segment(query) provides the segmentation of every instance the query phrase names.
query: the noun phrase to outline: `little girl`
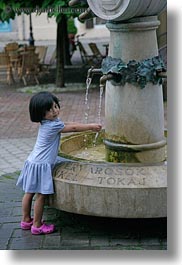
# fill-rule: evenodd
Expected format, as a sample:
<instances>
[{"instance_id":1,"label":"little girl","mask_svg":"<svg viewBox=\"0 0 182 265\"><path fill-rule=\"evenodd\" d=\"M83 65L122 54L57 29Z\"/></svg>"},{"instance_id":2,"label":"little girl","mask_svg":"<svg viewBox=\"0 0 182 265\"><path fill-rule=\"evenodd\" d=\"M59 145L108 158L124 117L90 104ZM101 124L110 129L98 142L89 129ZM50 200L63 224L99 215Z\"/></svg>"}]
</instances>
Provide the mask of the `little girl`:
<instances>
[{"instance_id":1,"label":"little girl","mask_svg":"<svg viewBox=\"0 0 182 265\"><path fill-rule=\"evenodd\" d=\"M53 185L52 170L57 161L57 156L59 147L61 132L65 133L68 132L79 132L89 130L97 132L101 130L101 124L64 123L59 119L60 107L58 98L54 95L48 92L41 92L36 94L31 98L29 106L30 118L32 122L39 122L40 125L36 142L33 150L28 157L25 163L17 182L17 185L23 189L25 193L22 200L22 215L21 228L26 230L31 229L31 233L35 235L52 233L55 229L54 224L45 224L42 220L45 198L47 194L54 194ZM32 201L35 194L36 194L36 199L34 205L34 218L31 218L31 211Z\"/></svg>"}]
</instances>

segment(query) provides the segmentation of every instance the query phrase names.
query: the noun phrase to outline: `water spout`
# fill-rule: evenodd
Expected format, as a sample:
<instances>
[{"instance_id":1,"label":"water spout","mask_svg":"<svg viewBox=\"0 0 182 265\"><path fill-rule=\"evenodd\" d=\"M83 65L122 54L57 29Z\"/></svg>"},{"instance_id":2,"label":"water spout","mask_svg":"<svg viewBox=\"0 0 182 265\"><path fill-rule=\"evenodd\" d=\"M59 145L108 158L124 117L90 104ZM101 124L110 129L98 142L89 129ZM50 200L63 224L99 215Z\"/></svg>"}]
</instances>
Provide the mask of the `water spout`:
<instances>
[{"instance_id":1,"label":"water spout","mask_svg":"<svg viewBox=\"0 0 182 265\"><path fill-rule=\"evenodd\" d=\"M167 72L157 72L157 76L158 76L162 78L167 78Z\"/></svg>"},{"instance_id":2,"label":"water spout","mask_svg":"<svg viewBox=\"0 0 182 265\"><path fill-rule=\"evenodd\" d=\"M94 74L98 74L103 75L101 68L96 68L92 67L88 70L87 74L87 78L89 78L93 77Z\"/></svg>"},{"instance_id":3,"label":"water spout","mask_svg":"<svg viewBox=\"0 0 182 265\"><path fill-rule=\"evenodd\" d=\"M88 8L84 11L86 12L81 13L78 18L79 18L79 20L84 22L85 20L93 18L95 16L91 10L92 9Z\"/></svg>"},{"instance_id":4,"label":"water spout","mask_svg":"<svg viewBox=\"0 0 182 265\"><path fill-rule=\"evenodd\" d=\"M111 80L115 77L114 76L113 74L105 74L107 75L103 75L100 79L100 86L103 86L101 85L105 86L106 82L106 81Z\"/></svg>"},{"instance_id":5,"label":"water spout","mask_svg":"<svg viewBox=\"0 0 182 265\"><path fill-rule=\"evenodd\" d=\"M85 0L70 0L72 1L68 1L70 2L68 3L71 8L72 6L80 4L81 2L87 4L87 1Z\"/></svg>"},{"instance_id":6,"label":"water spout","mask_svg":"<svg viewBox=\"0 0 182 265\"><path fill-rule=\"evenodd\" d=\"M103 75L102 69L98 68L91 67L88 71L87 75L87 79L89 79L93 77L93 75L97 74L102 75L100 79L100 87L103 86L105 86L106 82L106 81L110 80L114 78L114 75L112 74L105 74Z\"/></svg>"}]
</instances>

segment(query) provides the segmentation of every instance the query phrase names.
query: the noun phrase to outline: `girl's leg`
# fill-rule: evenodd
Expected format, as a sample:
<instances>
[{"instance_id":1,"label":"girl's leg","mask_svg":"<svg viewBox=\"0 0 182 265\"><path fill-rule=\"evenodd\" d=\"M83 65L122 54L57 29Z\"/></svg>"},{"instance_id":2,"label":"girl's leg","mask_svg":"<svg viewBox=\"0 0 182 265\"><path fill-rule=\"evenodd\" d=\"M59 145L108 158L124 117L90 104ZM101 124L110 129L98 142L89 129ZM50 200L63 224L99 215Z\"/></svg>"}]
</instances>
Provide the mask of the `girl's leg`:
<instances>
[{"instance_id":1,"label":"girl's leg","mask_svg":"<svg viewBox=\"0 0 182 265\"><path fill-rule=\"evenodd\" d=\"M32 218L31 220L31 212L32 200L35 194L33 193L25 193L22 200L22 221L25 222L31 222Z\"/></svg>"},{"instance_id":2,"label":"girl's leg","mask_svg":"<svg viewBox=\"0 0 182 265\"><path fill-rule=\"evenodd\" d=\"M45 199L46 195L38 193L36 196L36 200L34 204L34 216L33 225L34 227L38 227L42 226L42 219L44 207Z\"/></svg>"}]
</instances>

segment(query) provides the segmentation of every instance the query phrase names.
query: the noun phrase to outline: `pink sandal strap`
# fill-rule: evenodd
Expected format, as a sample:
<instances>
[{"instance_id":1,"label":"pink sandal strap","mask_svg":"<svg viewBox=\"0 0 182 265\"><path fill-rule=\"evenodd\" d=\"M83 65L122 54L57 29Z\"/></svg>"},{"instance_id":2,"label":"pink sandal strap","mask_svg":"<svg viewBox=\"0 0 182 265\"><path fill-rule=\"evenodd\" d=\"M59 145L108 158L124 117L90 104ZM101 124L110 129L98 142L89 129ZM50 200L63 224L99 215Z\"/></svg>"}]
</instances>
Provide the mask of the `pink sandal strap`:
<instances>
[{"instance_id":1,"label":"pink sandal strap","mask_svg":"<svg viewBox=\"0 0 182 265\"><path fill-rule=\"evenodd\" d=\"M33 219L29 222L20 221L22 222L20 223L21 229L26 230L30 230L32 225L33 225Z\"/></svg>"}]
</instances>

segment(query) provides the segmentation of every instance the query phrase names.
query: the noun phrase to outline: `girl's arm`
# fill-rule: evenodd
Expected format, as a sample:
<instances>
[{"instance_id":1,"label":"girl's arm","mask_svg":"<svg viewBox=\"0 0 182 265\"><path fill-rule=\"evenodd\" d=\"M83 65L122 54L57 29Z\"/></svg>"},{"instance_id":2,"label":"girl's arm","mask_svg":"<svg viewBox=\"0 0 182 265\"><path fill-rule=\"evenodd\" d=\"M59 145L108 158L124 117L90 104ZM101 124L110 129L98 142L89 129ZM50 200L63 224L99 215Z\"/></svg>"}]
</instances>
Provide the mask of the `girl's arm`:
<instances>
[{"instance_id":1,"label":"girl's arm","mask_svg":"<svg viewBox=\"0 0 182 265\"><path fill-rule=\"evenodd\" d=\"M68 122L70 123L65 123L65 127L63 128L61 132L65 133L70 132L80 132L90 130L97 132L101 130L102 126L99 124L94 123L88 124L84 124L80 123Z\"/></svg>"}]
</instances>

